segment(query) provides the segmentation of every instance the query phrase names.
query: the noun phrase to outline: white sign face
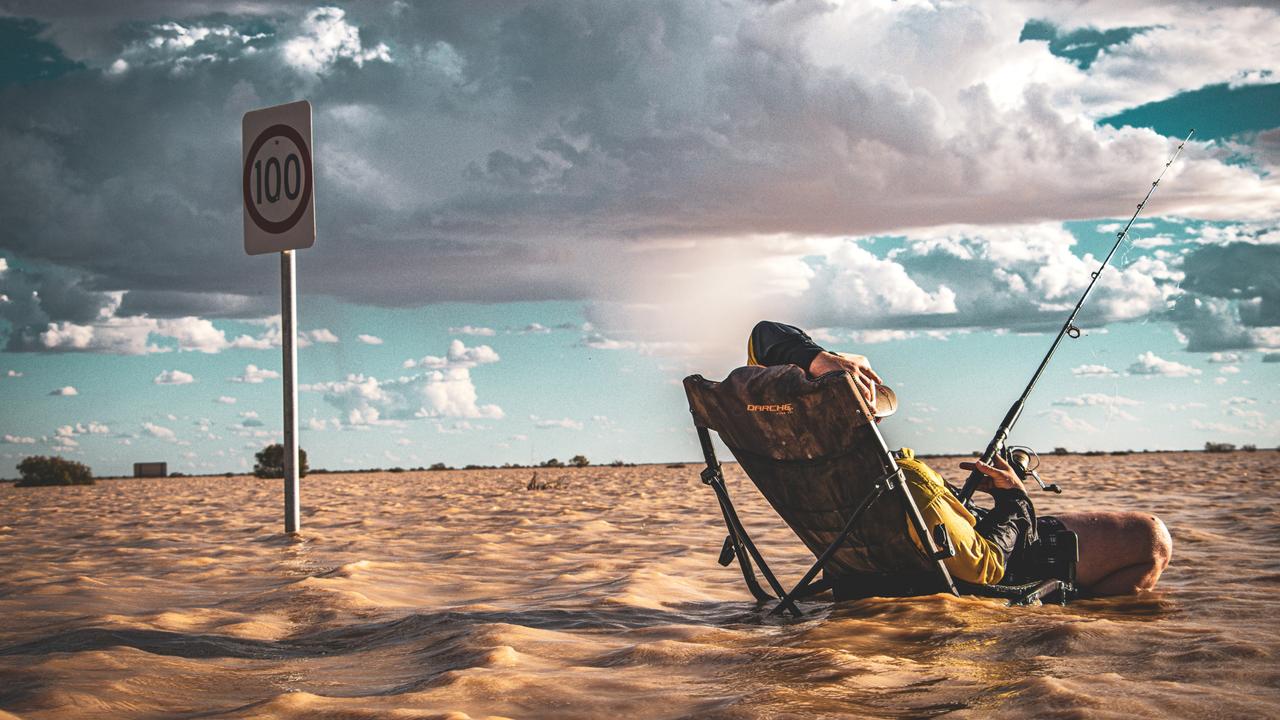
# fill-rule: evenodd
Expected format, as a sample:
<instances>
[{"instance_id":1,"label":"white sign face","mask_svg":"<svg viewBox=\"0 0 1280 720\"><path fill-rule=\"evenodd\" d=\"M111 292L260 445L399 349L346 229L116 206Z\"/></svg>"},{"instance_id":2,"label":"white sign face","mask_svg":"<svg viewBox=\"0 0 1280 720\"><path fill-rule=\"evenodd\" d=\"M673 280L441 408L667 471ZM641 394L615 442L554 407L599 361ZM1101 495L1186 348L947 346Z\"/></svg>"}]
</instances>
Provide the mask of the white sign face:
<instances>
[{"instance_id":1,"label":"white sign face","mask_svg":"<svg viewBox=\"0 0 1280 720\"><path fill-rule=\"evenodd\" d=\"M314 202L315 190L312 148L312 113L310 103L305 100L249 112L243 116L242 126L244 237L245 252L252 255L312 247L316 236Z\"/></svg>"}]
</instances>

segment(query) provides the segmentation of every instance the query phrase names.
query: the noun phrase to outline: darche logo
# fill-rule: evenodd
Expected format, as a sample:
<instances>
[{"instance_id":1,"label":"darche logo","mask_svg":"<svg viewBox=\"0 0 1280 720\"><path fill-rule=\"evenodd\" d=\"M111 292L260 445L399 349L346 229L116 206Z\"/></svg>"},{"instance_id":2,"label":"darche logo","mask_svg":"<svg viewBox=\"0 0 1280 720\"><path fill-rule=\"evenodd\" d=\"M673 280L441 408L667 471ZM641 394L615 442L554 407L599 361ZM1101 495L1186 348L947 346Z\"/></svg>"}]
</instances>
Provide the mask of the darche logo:
<instances>
[{"instance_id":1,"label":"darche logo","mask_svg":"<svg viewBox=\"0 0 1280 720\"><path fill-rule=\"evenodd\" d=\"M784 404L747 404L746 408L748 412L763 412L788 414L793 412L793 406L789 403Z\"/></svg>"}]
</instances>

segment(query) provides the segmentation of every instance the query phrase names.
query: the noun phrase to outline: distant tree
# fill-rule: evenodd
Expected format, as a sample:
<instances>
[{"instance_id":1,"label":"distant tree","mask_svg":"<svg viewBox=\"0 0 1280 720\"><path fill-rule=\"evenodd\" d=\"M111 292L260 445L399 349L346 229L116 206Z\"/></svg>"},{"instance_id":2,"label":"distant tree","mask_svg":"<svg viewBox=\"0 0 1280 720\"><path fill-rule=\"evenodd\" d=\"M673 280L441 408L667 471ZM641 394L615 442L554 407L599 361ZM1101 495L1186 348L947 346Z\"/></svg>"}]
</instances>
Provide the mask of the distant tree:
<instances>
[{"instance_id":1,"label":"distant tree","mask_svg":"<svg viewBox=\"0 0 1280 720\"><path fill-rule=\"evenodd\" d=\"M1204 446L1204 452L1211 453L1229 453L1235 451L1236 447L1234 444L1228 443L1224 443L1206 442Z\"/></svg>"},{"instance_id":2,"label":"distant tree","mask_svg":"<svg viewBox=\"0 0 1280 720\"><path fill-rule=\"evenodd\" d=\"M450 469L444 462L438 462L431 465L429 469L431 471L442 471Z\"/></svg>"},{"instance_id":3,"label":"distant tree","mask_svg":"<svg viewBox=\"0 0 1280 720\"><path fill-rule=\"evenodd\" d=\"M254 469L254 476L261 478L284 478L284 449L282 444L274 443L255 454L256 463ZM306 451L299 447L298 473L299 477L305 477L309 471Z\"/></svg>"},{"instance_id":4,"label":"distant tree","mask_svg":"<svg viewBox=\"0 0 1280 720\"><path fill-rule=\"evenodd\" d=\"M22 476L15 485L19 487L69 485L92 485L95 481L90 468L81 463L67 460L59 456L32 456L24 459L16 466Z\"/></svg>"},{"instance_id":5,"label":"distant tree","mask_svg":"<svg viewBox=\"0 0 1280 720\"><path fill-rule=\"evenodd\" d=\"M570 459L569 464L575 467L585 467L590 465L588 458L580 454L574 456Z\"/></svg>"},{"instance_id":6,"label":"distant tree","mask_svg":"<svg viewBox=\"0 0 1280 720\"><path fill-rule=\"evenodd\" d=\"M625 464L623 460L618 459L611 462L609 467L623 467Z\"/></svg>"},{"instance_id":7,"label":"distant tree","mask_svg":"<svg viewBox=\"0 0 1280 720\"><path fill-rule=\"evenodd\" d=\"M1069 451L1064 447L1054 447L1052 455L1068 455Z\"/></svg>"},{"instance_id":8,"label":"distant tree","mask_svg":"<svg viewBox=\"0 0 1280 720\"><path fill-rule=\"evenodd\" d=\"M1257 449L1256 445L1252 444L1246 444L1241 447L1241 451L1250 452L1255 452Z\"/></svg>"},{"instance_id":9,"label":"distant tree","mask_svg":"<svg viewBox=\"0 0 1280 720\"><path fill-rule=\"evenodd\" d=\"M564 463L559 460L555 458L549 459L540 463L540 467L553 467L555 468L564 467Z\"/></svg>"}]
</instances>

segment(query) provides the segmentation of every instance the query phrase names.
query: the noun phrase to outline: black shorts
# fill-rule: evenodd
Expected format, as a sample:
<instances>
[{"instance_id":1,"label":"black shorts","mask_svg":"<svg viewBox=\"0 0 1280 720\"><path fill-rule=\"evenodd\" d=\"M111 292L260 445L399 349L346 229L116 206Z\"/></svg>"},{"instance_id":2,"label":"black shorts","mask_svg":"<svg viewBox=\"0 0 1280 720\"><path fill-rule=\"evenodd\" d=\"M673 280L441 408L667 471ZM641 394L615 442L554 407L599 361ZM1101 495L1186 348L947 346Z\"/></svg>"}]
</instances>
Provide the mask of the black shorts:
<instances>
[{"instance_id":1,"label":"black shorts","mask_svg":"<svg viewBox=\"0 0 1280 720\"><path fill-rule=\"evenodd\" d=\"M1037 518L1035 537L1023 539L1007 563L1001 584L1018 584L1056 577L1059 573L1058 569L1062 567L1061 562L1051 562L1050 559L1058 550L1052 540L1059 532L1065 532L1069 529L1055 516L1042 516Z\"/></svg>"}]
</instances>

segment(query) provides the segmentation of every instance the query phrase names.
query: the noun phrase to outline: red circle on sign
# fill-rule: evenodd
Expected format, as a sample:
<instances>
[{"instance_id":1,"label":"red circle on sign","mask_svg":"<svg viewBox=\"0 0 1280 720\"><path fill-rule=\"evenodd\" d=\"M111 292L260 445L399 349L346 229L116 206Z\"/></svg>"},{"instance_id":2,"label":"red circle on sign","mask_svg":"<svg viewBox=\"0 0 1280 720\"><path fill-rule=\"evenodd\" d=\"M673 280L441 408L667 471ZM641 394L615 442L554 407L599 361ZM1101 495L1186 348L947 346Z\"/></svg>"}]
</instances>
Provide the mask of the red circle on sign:
<instances>
[{"instance_id":1,"label":"red circle on sign","mask_svg":"<svg viewBox=\"0 0 1280 720\"><path fill-rule=\"evenodd\" d=\"M284 124L276 124L265 129L254 142L246 156L243 174L243 193L244 205L253 223L266 232L274 234L281 234L293 228L303 216L311 199L312 189L312 163L310 151L302 137L294 128ZM300 152L303 167L304 181L298 206L290 216L280 221L270 221L261 215L252 201L251 192L251 174L252 162L265 142L274 137L283 137L293 142Z\"/></svg>"}]
</instances>

